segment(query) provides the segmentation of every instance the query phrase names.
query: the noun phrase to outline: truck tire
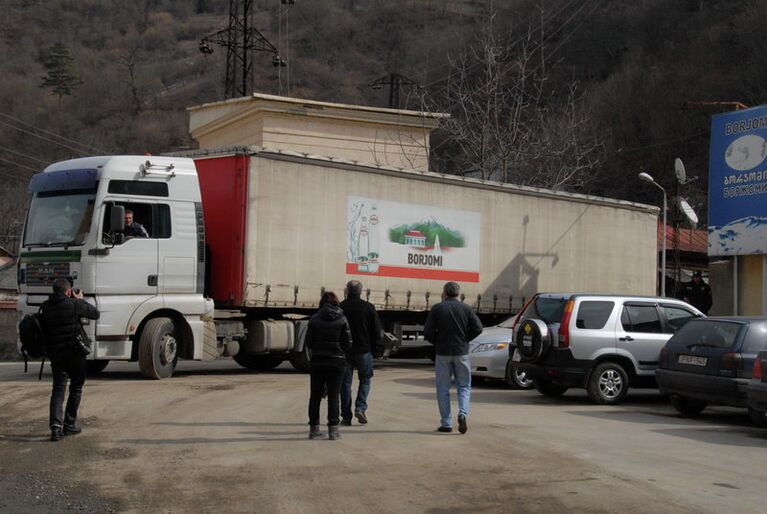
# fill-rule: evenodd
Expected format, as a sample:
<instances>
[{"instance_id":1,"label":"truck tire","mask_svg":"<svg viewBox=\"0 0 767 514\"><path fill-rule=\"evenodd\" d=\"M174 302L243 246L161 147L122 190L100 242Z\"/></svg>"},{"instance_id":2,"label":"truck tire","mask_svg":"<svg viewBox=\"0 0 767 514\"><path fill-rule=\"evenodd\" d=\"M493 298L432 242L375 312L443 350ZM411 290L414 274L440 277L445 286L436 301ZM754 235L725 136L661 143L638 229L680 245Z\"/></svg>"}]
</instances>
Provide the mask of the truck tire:
<instances>
[{"instance_id":1,"label":"truck tire","mask_svg":"<svg viewBox=\"0 0 767 514\"><path fill-rule=\"evenodd\" d=\"M693 418L699 416L708 404L705 401L688 398L673 394L672 393L670 400L672 406L683 416Z\"/></svg>"},{"instance_id":2,"label":"truck tire","mask_svg":"<svg viewBox=\"0 0 767 514\"><path fill-rule=\"evenodd\" d=\"M568 387L552 383L551 381L542 379L537 379L535 382L535 388L542 394L549 397L557 397L563 395L568 389Z\"/></svg>"},{"instance_id":3,"label":"truck tire","mask_svg":"<svg viewBox=\"0 0 767 514\"><path fill-rule=\"evenodd\" d=\"M543 359L549 351L551 344L548 327L543 321L535 319L527 319L518 328L514 338L522 362L537 362Z\"/></svg>"},{"instance_id":4,"label":"truck tire","mask_svg":"<svg viewBox=\"0 0 767 514\"><path fill-rule=\"evenodd\" d=\"M87 360L86 363L86 369L87 375L91 376L100 374L107 366L110 361L108 360Z\"/></svg>"},{"instance_id":5,"label":"truck tire","mask_svg":"<svg viewBox=\"0 0 767 514\"><path fill-rule=\"evenodd\" d=\"M309 372L309 350L305 344L301 352L292 352L289 359L291 364L294 368L300 372L305 373Z\"/></svg>"},{"instance_id":6,"label":"truck tire","mask_svg":"<svg viewBox=\"0 0 767 514\"><path fill-rule=\"evenodd\" d=\"M594 368L589 378L587 385L587 393L592 402L600 404L619 404L625 397L629 388L629 382L627 373L621 365L613 362L603 362Z\"/></svg>"},{"instance_id":7,"label":"truck tire","mask_svg":"<svg viewBox=\"0 0 767 514\"><path fill-rule=\"evenodd\" d=\"M139 343L138 360L142 375L151 379L161 379L171 377L174 371L178 361L179 352L174 323L170 318L159 317L148 320L142 332Z\"/></svg>"},{"instance_id":8,"label":"truck tire","mask_svg":"<svg viewBox=\"0 0 767 514\"><path fill-rule=\"evenodd\" d=\"M232 358L240 365L248 369L260 371L266 371L275 368L281 364L284 359L282 356L268 355L256 355L245 353L242 350Z\"/></svg>"},{"instance_id":9,"label":"truck tire","mask_svg":"<svg viewBox=\"0 0 767 514\"><path fill-rule=\"evenodd\" d=\"M517 368L512 362L507 362L506 381L508 385L516 389L523 390L529 390L535 388L535 381L527 376L525 372Z\"/></svg>"}]
</instances>

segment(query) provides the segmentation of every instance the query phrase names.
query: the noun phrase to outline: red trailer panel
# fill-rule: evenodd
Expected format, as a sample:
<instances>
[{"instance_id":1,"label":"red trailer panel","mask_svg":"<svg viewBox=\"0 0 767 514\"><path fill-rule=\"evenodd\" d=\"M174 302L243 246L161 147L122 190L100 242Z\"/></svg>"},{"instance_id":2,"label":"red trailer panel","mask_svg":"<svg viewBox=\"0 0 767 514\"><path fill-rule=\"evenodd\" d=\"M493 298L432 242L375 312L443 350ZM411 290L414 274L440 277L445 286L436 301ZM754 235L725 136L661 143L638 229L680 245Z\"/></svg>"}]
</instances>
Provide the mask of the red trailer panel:
<instances>
[{"instance_id":1,"label":"red trailer panel","mask_svg":"<svg viewBox=\"0 0 767 514\"><path fill-rule=\"evenodd\" d=\"M243 304L244 279L245 235L248 192L248 169L249 157L245 155L224 156L226 157L203 158L195 160L202 197L206 242L208 249L208 292L218 306L239 306Z\"/></svg>"}]
</instances>

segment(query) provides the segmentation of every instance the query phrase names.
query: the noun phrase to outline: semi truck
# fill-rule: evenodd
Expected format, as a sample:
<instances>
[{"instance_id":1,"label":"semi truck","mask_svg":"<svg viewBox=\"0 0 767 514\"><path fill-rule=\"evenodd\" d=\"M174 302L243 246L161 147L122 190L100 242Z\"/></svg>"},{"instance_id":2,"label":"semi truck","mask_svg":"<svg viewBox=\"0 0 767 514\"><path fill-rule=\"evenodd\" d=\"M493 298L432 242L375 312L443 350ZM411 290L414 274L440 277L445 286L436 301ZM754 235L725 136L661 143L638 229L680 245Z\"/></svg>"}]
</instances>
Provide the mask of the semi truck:
<instances>
[{"instance_id":1,"label":"semi truck","mask_svg":"<svg viewBox=\"0 0 767 514\"><path fill-rule=\"evenodd\" d=\"M630 202L494 182L472 178L257 147L234 147L159 156L107 156L76 159L55 163L33 176L28 189L32 196L22 238L18 270L20 315L36 311L48 296L53 278L67 277L102 314L99 320L84 325L93 345L88 369L100 372L110 360L137 361L143 376L155 379L171 377L179 359L210 360L229 355L248 369L271 369L287 359L300 371L308 368L308 354L303 342L308 316L315 312L323 291L342 292L347 281L357 279L363 283L363 298L376 305L392 345L406 338L408 329L421 326L447 280L461 284L461 300L471 304L486 325L509 316L537 291L550 290L654 295L657 275L657 208ZM146 229L148 237L133 237L124 224L127 211Z\"/></svg>"}]
</instances>

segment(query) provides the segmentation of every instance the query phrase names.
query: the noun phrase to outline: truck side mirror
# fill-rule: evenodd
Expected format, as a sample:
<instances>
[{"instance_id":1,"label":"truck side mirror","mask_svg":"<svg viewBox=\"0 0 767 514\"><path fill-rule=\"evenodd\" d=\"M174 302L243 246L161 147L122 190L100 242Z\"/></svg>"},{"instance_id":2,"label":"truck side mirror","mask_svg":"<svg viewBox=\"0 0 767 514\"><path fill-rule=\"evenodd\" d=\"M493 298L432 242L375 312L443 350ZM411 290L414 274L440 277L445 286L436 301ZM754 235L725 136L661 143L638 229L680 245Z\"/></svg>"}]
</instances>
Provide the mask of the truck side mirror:
<instances>
[{"instance_id":1,"label":"truck side mirror","mask_svg":"<svg viewBox=\"0 0 767 514\"><path fill-rule=\"evenodd\" d=\"M123 233L125 230L125 207L117 205L112 205L110 211L110 222L109 233Z\"/></svg>"}]
</instances>

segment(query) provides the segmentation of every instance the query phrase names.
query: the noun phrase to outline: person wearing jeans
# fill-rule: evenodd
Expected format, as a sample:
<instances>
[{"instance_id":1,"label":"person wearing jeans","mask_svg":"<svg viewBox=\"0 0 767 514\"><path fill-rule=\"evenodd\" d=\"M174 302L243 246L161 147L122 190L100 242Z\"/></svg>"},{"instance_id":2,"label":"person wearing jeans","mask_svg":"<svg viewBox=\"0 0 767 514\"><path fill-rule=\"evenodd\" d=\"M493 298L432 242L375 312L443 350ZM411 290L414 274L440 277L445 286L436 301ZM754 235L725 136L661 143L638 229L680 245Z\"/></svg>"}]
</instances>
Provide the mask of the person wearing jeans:
<instances>
[{"instance_id":1,"label":"person wearing jeans","mask_svg":"<svg viewBox=\"0 0 767 514\"><path fill-rule=\"evenodd\" d=\"M451 412L451 398L450 391L451 383L454 376L458 402L458 419L464 421L468 418L470 407L471 383L471 375L469 355L441 355L437 354L435 360L435 376L438 406L440 415L440 427L452 427Z\"/></svg>"},{"instance_id":2,"label":"person wearing jeans","mask_svg":"<svg viewBox=\"0 0 767 514\"><path fill-rule=\"evenodd\" d=\"M342 383L341 389L342 425L351 425L352 413L352 386L354 374L354 370L357 370L359 382L356 398L354 404L354 413L360 424L367 424L367 417L366 413L368 405L367 400L370 390L373 373L373 360L371 352L359 354L351 354L347 356L347 364Z\"/></svg>"},{"instance_id":3,"label":"person wearing jeans","mask_svg":"<svg viewBox=\"0 0 767 514\"><path fill-rule=\"evenodd\" d=\"M354 408L354 415L360 424L366 424L368 420L366 412L368 408L367 400L370 392L373 369L373 351L381 336L382 331L379 318L374 306L361 298L363 286L358 280L352 280L347 283L345 290L346 298L340 305L349 323L352 341L352 345L347 354L347 367L341 388L342 425L351 425L352 419L352 387L354 370L357 370L359 382Z\"/></svg>"},{"instance_id":4,"label":"person wearing jeans","mask_svg":"<svg viewBox=\"0 0 767 514\"><path fill-rule=\"evenodd\" d=\"M456 282L449 282L444 285L441 302L433 306L427 318L424 329L424 338L435 346L435 377L437 397L440 419L439 432L452 432L450 386L453 379L455 380L459 406L458 419L459 431L463 434L467 432L470 407L471 375L468 343L482 332L482 324L471 307L459 301L460 287Z\"/></svg>"}]
</instances>

